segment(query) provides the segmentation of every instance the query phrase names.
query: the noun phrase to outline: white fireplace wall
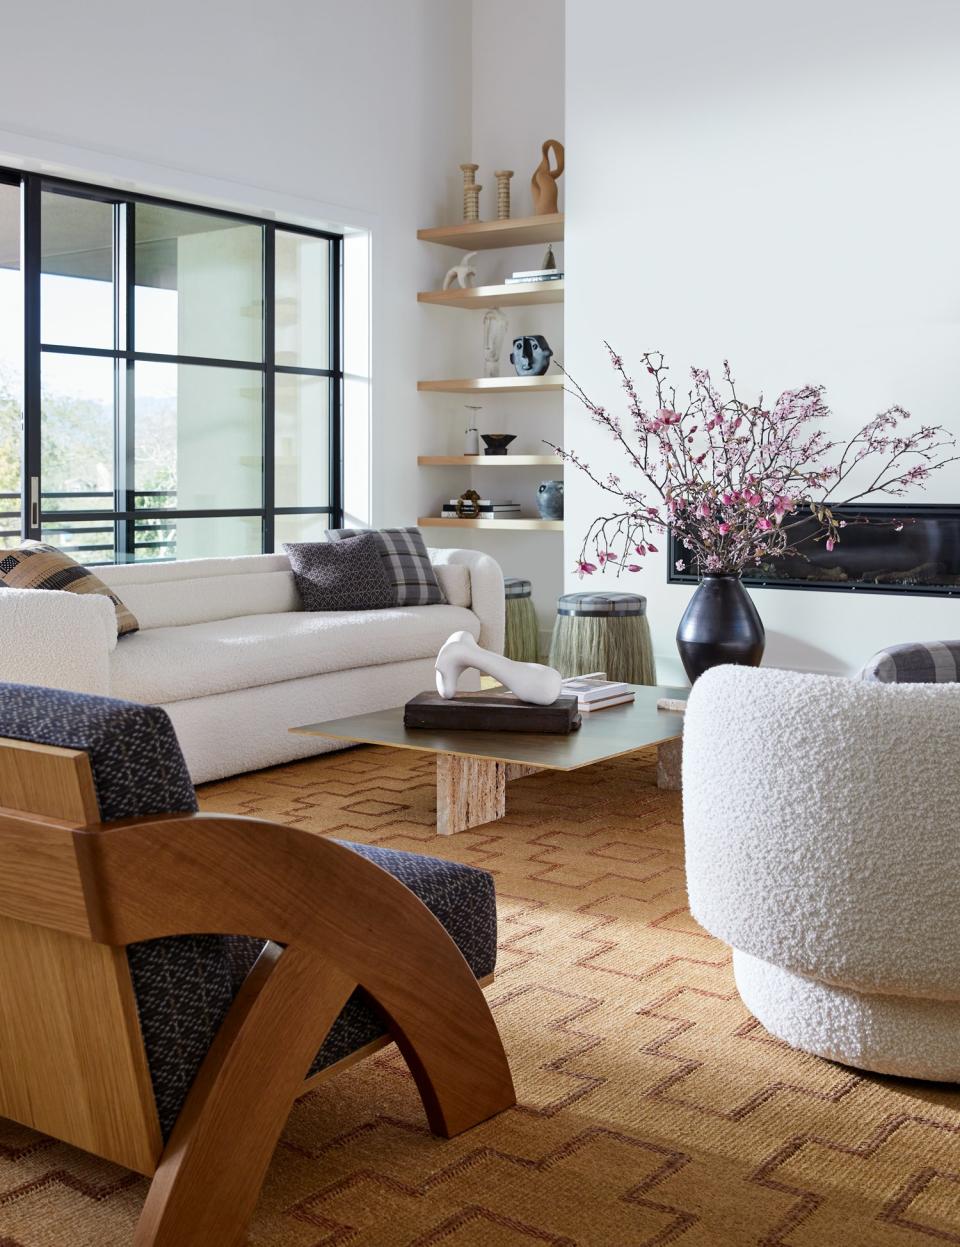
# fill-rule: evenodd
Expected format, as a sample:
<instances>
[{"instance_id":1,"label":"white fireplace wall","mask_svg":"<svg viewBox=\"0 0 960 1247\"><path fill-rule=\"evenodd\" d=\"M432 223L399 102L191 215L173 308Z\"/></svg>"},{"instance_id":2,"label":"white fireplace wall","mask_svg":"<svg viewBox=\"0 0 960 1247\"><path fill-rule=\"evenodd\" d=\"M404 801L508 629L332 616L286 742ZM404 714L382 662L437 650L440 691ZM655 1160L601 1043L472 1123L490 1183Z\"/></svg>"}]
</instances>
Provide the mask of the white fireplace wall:
<instances>
[{"instance_id":1,"label":"white fireplace wall","mask_svg":"<svg viewBox=\"0 0 960 1247\"><path fill-rule=\"evenodd\" d=\"M567 238L566 365L594 398L615 409L623 395L609 371L601 340L608 337L637 371L643 349L666 351L679 383L691 362L719 369L729 356L743 392L768 394L812 380L826 384L837 434L848 434L881 409L898 401L926 423L944 423L960 435L960 237L955 215L960 183L955 121L960 112L960 7L937 0L848 0L843 5L817 0L790 8L749 0L718 6L699 0L639 7L630 0L566 0ZM954 598L759 589L753 593L769 636L765 663L835 673L853 672L875 649L898 641L960 637L960 610ZM646 595L662 680L680 676L673 636L692 589L666 584L666 542L640 575L579 581L568 572L567 588L632 586ZM601 493L568 468L564 567L572 568L583 531L605 504ZM624 463L571 398L565 410L565 439L597 469L623 471ZM960 468L953 464L916 500L954 503L960 496Z\"/></svg>"}]
</instances>

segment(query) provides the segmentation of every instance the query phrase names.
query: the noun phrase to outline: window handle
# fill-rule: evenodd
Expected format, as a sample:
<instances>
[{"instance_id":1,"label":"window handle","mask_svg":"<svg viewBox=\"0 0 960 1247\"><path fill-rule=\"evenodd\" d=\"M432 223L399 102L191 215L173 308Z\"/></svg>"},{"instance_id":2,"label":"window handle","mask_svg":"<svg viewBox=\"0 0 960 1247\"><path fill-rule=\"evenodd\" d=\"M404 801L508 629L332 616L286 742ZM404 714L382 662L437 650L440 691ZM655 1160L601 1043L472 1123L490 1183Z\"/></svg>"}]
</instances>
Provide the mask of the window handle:
<instances>
[{"instance_id":1,"label":"window handle","mask_svg":"<svg viewBox=\"0 0 960 1247\"><path fill-rule=\"evenodd\" d=\"M39 529L39 511L40 483L38 475L30 478L30 527L34 529Z\"/></svg>"}]
</instances>

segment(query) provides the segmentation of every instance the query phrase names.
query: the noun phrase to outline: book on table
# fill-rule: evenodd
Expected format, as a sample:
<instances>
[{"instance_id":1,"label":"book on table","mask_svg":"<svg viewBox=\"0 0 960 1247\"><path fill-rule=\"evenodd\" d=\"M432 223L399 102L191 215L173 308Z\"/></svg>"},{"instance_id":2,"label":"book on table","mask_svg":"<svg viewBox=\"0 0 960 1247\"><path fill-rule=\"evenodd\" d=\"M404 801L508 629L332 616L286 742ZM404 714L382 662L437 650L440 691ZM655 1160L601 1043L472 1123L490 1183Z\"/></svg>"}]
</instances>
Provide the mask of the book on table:
<instances>
[{"instance_id":1,"label":"book on table","mask_svg":"<svg viewBox=\"0 0 960 1247\"><path fill-rule=\"evenodd\" d=\"M630 685L625 682L607 680L604 673L591 673L587 675L570 677L564 680L562 686L562 694L576 696L581 707L588 706L599 708L599 703L608 704L619 704L612 699L631 700L635 697Z\"/></svg>"}]
</instances>

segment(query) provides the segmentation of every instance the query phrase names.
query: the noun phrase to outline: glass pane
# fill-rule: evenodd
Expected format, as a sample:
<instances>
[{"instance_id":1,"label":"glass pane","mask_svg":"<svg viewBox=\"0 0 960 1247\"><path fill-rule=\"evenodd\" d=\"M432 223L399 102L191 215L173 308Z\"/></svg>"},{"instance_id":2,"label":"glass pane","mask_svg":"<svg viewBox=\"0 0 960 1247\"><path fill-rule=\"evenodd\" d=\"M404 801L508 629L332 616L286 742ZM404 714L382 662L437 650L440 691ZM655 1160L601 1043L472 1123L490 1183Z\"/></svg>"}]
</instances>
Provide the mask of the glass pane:
<instances>
[{"instance_id":1,"label":"glass pane","mask_svg":"<svg viewBox=\"0 0 960 1247\"><path fill-rule=\"evenodd\" d=\"M114 362L108 358L44 353L41 364L41 509L44 514L66 510L112 510L114 493Z\"/></svg>"},{"instance_id":2,"label":"glass pane","mask_svg":"<svg viewBox=\"0 0 960 1247\"><path fill-rule=\"evenodd\" d=\"M135 366L135 474L136 506L144 508L169 507L184 510L220 510L261 507L263 498L262 411L262 374L254 371L198 365L181 365L138 362Z\"/></svg>"},{"instance_id":3,"label":"glass pane","mask_svg":"<svg viewBox=\"0 0 960 1247\"><path fill-rule=\"evenodd\" d=\"M326 378L276 373L275 402L275 497L277 507L328 506L330 501L330 464L329 455L331 382Z\"/></svg>"},{"instance_id":4,"label":"glass pane","mask_svg":"<svg viewBox=\"0 0 960 1247\"><path fill-rule=\"evenodd\" d=\"M22 438L23 294L20 272L20 187L0 183L0 550L20 543L20 531Z\"/></svg>"},{"instance_id":5,"label":"glass pane","mask_svg":"<svg viewBox=\"0 0 960 1247\"><path fill-rule=\"evenodd\" d=\"M164 559L183 559L258 554L262 552L262 520L258 517L222 517L180 518L172 517L155 521L137 520L135 559L141 561Z\"/></svg>"},{"instance_id":6,"label":"glass pane","mask_svg":"<svg viewBox=\"0 0 960 1247\"><path fill-rule=\"evenodd\" d=\"M316 515L308 514L298 515L276 515L275 520L275 535L274 548L275 552L282 552L284 543L321 542L326 540L325 534L332 522L331 516L327 514Z\"/></svg>"},{"instance_id":7,"label":"glass pane","mask_svg":"<svg viewBox=\"0 0 960 1247\"><path fill-rule=\"evenodd\" d=\"M57 345L112 348L114 344L113 247L113 204L52 192L43 192L41 198L41 338L44 343Z\"/></svg>"},{"instance_id":8,"label":"glass pane","mask_svg":"<svg viewBox=\"0 0 960 1247\"><path fill-rule=\"evenodd\" d=\"M135 208L135 329L137 351L258 362L262 361L263 328L262 227L204 213L139 203Z\"/></svg>"},{"instance_id":9,"label":"glass pane","mask_svg":"<svg viewBox=\"0 0 960 1247\"><path fill-rule=\"evenodd\" d=\"M45 520L42 525L42 540L62 549L79 563L114 563L116 559L114 523L107 518L91 521L59 521L55 519Z\"/></svg>"},{"instance_id":10,"label":"glass pane","mask_svg":"<svg viewBox=\"0 0 960 1247\"><path fill-rule=\"evenodd\" d=\"M330 268L331 244L328 240L276 230L276 270L275 343L277 364L318 368L330 368Z\"/></svg>"}]
</instances>

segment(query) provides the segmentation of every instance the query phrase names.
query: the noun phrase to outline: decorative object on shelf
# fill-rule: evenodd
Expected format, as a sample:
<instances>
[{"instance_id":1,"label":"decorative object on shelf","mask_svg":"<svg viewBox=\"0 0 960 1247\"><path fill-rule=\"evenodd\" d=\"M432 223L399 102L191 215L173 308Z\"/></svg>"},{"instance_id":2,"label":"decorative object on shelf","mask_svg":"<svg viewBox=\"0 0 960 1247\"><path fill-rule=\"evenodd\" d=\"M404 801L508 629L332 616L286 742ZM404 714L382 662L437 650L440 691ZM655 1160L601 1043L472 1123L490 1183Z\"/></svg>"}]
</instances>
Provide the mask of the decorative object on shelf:
<instances>
[{"instance_id":1,"label":"decorative object on shelf","mask_svg":"<svg viewBox=\"0 0 960 1247\"><path fill-rule=\"evenodd\" d=\"M541 265L541 269L545 271L554 270L558 268L557 262L553 250L552 244L548 243Z\"/></svg>"},{"instance_id":2,"label":"decorative object on shelf","mask_svg":"<svg viewBox=\"0 0 960 1247\"><path fill-rule=\"evenodd\" d=\"M454 503L457 518L475 518L479 516L480 495L475 490L471 489L464 492Z\"/></svg>"},{"instance_id":3,"label":"decorative object on shelf","mask_svg":"<svg viewBox=\"0 0 960 1247\"><path fill-rule=\"evenodd\" d=\"M477 187L475 175L479 167L477 163L464 163L459 166L463 177L463 222L474 222L479 220L479 213L478 196L481 188Z\"/></svg>"},{"instance_id":4,"label":"decorative object on shelf","mask_svg":"<svg viewBox=\"0 0 960 1247\"><path fill-rule=\"evenodd\" d=\"M442 289L447 290L456 283L460 288L467 289L473 285L471 279L475 279L477 275L472 263L478 252L472 251L463 255L461 262L448 270L444 278Z\"/></svg>"},{"instance_id":5,"label":"decorative object on shelf","mask_svg":"<svg viewBox=\"0 0 960 1247\"><path fill-rule=\"evenodd\" d=\"M622 592L596 593L579 592L564 595L559 598L549 657L549 661L566 677L589 674L601 669L609 679L635 684L656 685L656 676L651 637L646 614L646 598L640 595Z\"/></svg>"},{"instance_id":6,"label":"decorative object on shelf","mask_svg":"<svg viewBox=\"0 0 960 1247\"><path fill-rule=\"evenodd\" d=\"M677 631L682 660L691 680L719 661L758 665L763 654L763 628L739 577L746 570L779 558L804 555L811 542L821 543L829 554L840 541L848 522L837 513L839 508L875 495L896 495L924 486L934 472L960 459L955 438L944 426L908 426L909 413L895 405L877 415L849 439L830 439L831 416L822 385L805 385L783 392L773 403L741 399L728 362L717 384L706 369L694 368L685 408L680 411L662 352L645 352L640 358L655 392L647 408L620 358L606 342L612 365L627 393L628 422L592 402L576 384L574 388L595 422L608 431L627 454L632 480L612 474L601 478L575 454L550 446L617 501L589 526L580 550L578 569L582 576L604 568L640 572L644 557L660 552L650 539L669 530L681 556L674 561L678 573L691 566L703 580ZM904 524L864 517L850 523L883 523L897 531Z\"/></svg>"},{"instance_id":7,"label":"decorative object on shelf","mask_svg":"<svg viewBox=\"0 0 960 1247\"><path fill-rule=\"evenodd\" d=\"M505 605L505 637L504 652L507 657L515 661L532 662L539 658L539 633L536 615L532 600L532 586L528 579L508 577L504 581Z\"/></svg>"},{"instance_id":8,"label":"decorative object on shelf","mask_svg":"<svg viewBox=\"0 0 960 1247\"><path fill-rule=\"evenodd\" d=\"M447 700L455 696L459 676L467 669L473 669L496 680L523 701L542 706L552 705L560 694L562 679L560 672L551 667L529 662L519 662L481 648L469 632L459 631L452 634L441 647L436 662L436 684L438 693Z\"/></svg>"},{"instance_id":9,"label":"decorative object on shelf","mask_svg":"<svg viewBox=\"0 0 960 1247\"><path fill-rule=\"evenodd\" d=\"M558 210L558 196L557 179L563 174L565 156L563 144L554 139L549 139L542 144L542 158L531 179L531 187L534 215L555 214ZM551 155L556 159L556 167L551 167L550 159Z\"/></svg>"},{"instance_id":10,"label":"decorative object on shelf","mask_svg":"<svg viewBox=\"0 0 960 1247\"><path fill-rule=\"evenodd\" d=\"M516 437L516 435L501 433L491 433L481 435L482 439L485 444L486 448L483 453L487 456L499 456L507 454L507 447Z\"/></svg>"},{"instance_id":11,"label":"decorative object on shelf","mask_svg":"<svg viewBox=\"0 0 960 1247\"><path fill-rule=\"evenodd\" d=\"M483 365L485 377L496 377L500 375L500 362L509 322L504 312L497 306L486 311L483 318Z\"/></svg>"},{"instance_id":12,"label":"decorative object on shelf","mask_svg":"<svg viewBox=\"0 0 960 1247\"><path fill-rule=\"evenodd\" d=\"M756 607L737 574L706 573L687 606L677 631L676 642L685 671L692 684L705 671L714 666L728 664L759 666L765 649L765 631Z\"/></svg>"},{"instance_id":13,"label":"decorative object on shelf","mask_svg":"<svg viewBox=\"0 0 960 1247\"><path fill-rule=\"evenodd\" d=\"M538 489L537 505L541 518L549 520L562 520L564 513L564 480L549 480L540 482Z\"/></svg>"},{"instance_id":14,"label":"decorative object on shelf","mask_svg":"<svg viewBox=\"0 0 960 1247\"><path fill-rule=\"evenodd\" d=\"M504 285L518 285L541 284L563 280L564 273L556 269L540 269L536 270L515 271L511 276L504 278Z\"/></svg>"},{"instance_id":15,"label":"decorative object on shelf","mask_svg":"<svg viewBox=\"0 0 960 1247\"><path fill-rule=\"evenodd\" d=\"M464 454L468 456L480 456L480 445L478 429L472 425L465 430ZM471 412L478 412L483 410L482 406L474 405L465 405L465 409ZM469 419L476 419L472 415Z\"/></svg>"},{"instance_id":16,"label":"decorative object on shelf","mask_svg":"<svg viewBox=\"0 0 960 1247\"><path fill-rule=\"evenodd\" d=\"M520 505L511 501L497 501L481 498L473 491L469 491L470 496L465 499L452 498L443 506L440 518L454 519L465 518L491 520L518 519L521 515ZM466 513L461 513L460 505L465 508L472 506L475 510L467 510Z\"/></svg>"},{"instance_id":17,"label":"decorative object on shelf","mask_svg":"<svg viewBox=\"0 0 960 1247\"><path fill-rule=\"evenodd\" d=\"M502 220L509 219L511 214L510 197L510 179L515 175L513 170L500 170L494 172L497 180L497 219Z\"/></svg>"},{"instance_id":18,"label":"decorative object on shelf","mask_svg":"<svg viewBox=\"0 0 960 1247\"><path fill-rule=\"evenodd\" d=\"M526 335L514 339L510 360L518 376L541 376L547 372L553 352L543 335Z\"/></svg>"}]
</instances>

